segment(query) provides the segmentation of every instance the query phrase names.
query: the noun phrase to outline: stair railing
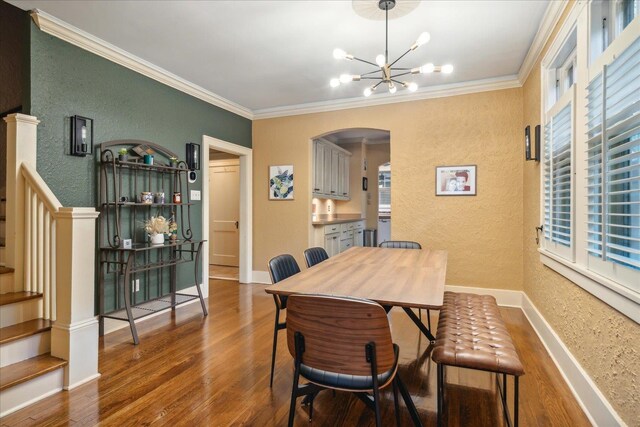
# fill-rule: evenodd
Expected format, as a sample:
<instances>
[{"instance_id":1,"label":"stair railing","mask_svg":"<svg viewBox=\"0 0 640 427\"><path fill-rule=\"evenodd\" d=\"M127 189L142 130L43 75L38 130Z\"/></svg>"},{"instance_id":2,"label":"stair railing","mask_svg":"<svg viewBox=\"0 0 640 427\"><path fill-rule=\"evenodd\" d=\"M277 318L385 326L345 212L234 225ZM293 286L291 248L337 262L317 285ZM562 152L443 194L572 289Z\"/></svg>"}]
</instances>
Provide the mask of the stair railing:
<instances>
[{"instance_id":1,"label":"stair railing","mask_svg":"<svg viewBox=\"0 0 640 427\"><path fill-rule=\"evenodd\" d=\"M24 192L25 207L24 212L25 216L24 265L24 291L41 293L43 297L43 318L56 321L56 234L57 228L56 217L62 205L34 168L24 161L21 166L21 173L25 181Z\"/></svg>"}]
</instances>

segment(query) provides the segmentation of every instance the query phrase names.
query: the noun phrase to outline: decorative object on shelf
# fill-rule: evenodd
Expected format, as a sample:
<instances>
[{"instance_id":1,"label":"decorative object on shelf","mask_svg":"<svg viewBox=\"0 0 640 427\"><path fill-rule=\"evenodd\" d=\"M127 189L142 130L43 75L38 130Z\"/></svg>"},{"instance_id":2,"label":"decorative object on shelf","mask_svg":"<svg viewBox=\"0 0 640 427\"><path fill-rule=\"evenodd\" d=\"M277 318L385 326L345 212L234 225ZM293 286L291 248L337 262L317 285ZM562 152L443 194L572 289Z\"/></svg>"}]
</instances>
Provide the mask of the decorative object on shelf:
<instances>
[{"instance_id":1,"label":"decorative object on shelf","mask_svg":"<svg viewBox=\"0 0 640 427\"><path fill-rule=\"evenodd\" d=\"M142 192L140 196L140 203L147 204L153 204L154 198L153 193L149 192Z\"/></svg>"},{"instance_id":2,"label":"decorative object on shelf","mask_svg":"<svg viewBox=\"0 0 640 427\"><path fill-rule=\"evenodd\" d=\"M170 156L172 157L169 157L169 162L170 160L169 166L175 168L177 168L178 164L178 158L174 156Z\"/></svg>"},{"instance_id":3,"label":"decorative object on shelf","mask_svg":"<svg viewBox=\"0 0 640 427\"><path fill-rule=\"evenodd\" d=\"M177 240L177 233L178 227L177 223L175 219L175 214L173 211L169 223L169 236L171 241L174 242Z\"/></svg>"},{"instance_id":4,"label":"decorative object on shelf","mask_svg":"<svg viewBox=\"0 0 640 427\"><path fill-rule=\"evenodd\" d=\"M132 147L132 149L138 156L142 157L146 154L153 155L155 152L149 145L145 144L139 144L139 145Z\"/></svg>"},{"instance_id":5,"label":"decorative object on shelf","mask_svg":"<svg viewBox=\"0 0 640 427\"><path fill-rule=\"evenodd\" d=\"M465 165L461 166L444 166L436 167L436 195L463 196L472 196L476 195L476 165Z\"/></svg>"},{"instance_id":6,"label":"decorative object on shelf","mask_svg":"<svg viewBox=\"0 0 640 427\"><path fill-rule=\"evenodd\" d=\"M422 66L414 68L394 67L394 65L410 52L413 51L430 40L430 36L428 32L423 32L412 46L395 60L390 62L388 50L388 30L389 10L393 9L396 4L396 0L379 0L378 7L385 12L385 54L379 54L375 59L375 63L355 57L341 49L334 49L333 54L334 58L339 59L354 60L368 64L378 68L360 75L343 74L338 78L334 78L330 80L330 86L335 87L352 81L369 80L377 81L378 82L364 89L364 96L368 97L383 83L387 85L389 93L396 93L398 86L406 88L411 92L415 92L418 88L417 83L397 80L400 77L411 74L427 74L435 72L440 72L447 74L453 72L453 66L449 65L437 66L432 63L428 63Z\"/></svg>"},{"instance_id":7,"label":"decorative object on shelf","mask_svg":"<svg viewBox=\"0 0 640 427\"><path fill-rule=\"evenodd\" d=\"M124 162L128 161L128 150L125 148L123 148L118 151L119 157L119 161Z\"/></svg>"},{"instance_id":8,"label":"decorative object on shelf","mask_svg":"<svg viewBox=\"0 0 640 427\"><path fill-rule=\"evenodd\" d=\"M122 239L120 242L120 247L123 249L131 249L132 247L132 240L130 239Z\"/></svg>"},{"instance_id":9,"label":"decorative object on shelf","mask_svg":"<svg viewBox=\"0 0 640 427\"><path fill-rule=\"evenodd\" d=\"M164 204L165 202L165 193L163 192L156 192L154 196L154 202L157 204Z\"/></svg>"},{"instance_id":10,"label":"decorative object on shelf","mask_svg":"<svg viewBox=\"0 0 640 427\"><path fill-rule=\"evenodd\" d=\"M362 180L362 190L364 191L368 191L368 179L367 177L363 177Z\"/></svg>"},{"instance_id":11,"label":"decorative object on shelf","mask_svg":"<svg viewBox=\"0 0 640 427\"><path fill-rule=\"evenodd\" d=\"M173 195L173 203L178 204L182 203L182 199L181 194L180 192L174 192Z\"/></svg>"},{"instance_id":12,"label":"decorative object on shelf","mask_svg":"<svg viewBox=\"0 0 640 427\"><path fill-rule=\"evenodd\" d=\"M147 154L145 154L144 157L144 164L149 165L153 165L154 163L154 159L153 155Z\"/></svg>"},{"instance_id":13,"label":"decorative object on shelf","mask_svg":"<svg viewBox=\"0 0 640 427\"><path fill-rule=\"evenodd\" d=\"M189 170L200 170L200 145L195 143L186 143L186 159L187 165Z\"/></svg>"},{"instance_id":14,"label":"decorative object on shelf","mask_svg":"<svg viewBox=\"0 0 640 427\"><path fill-rule=\"evenodd\" d=\"M540 125L535 126L535 144L532 151L532 144L530 132L530 126L525 127L525 158L528 162L529 160L540 161Z\"/></svg>"},{"instance_id":15,"label":"decorative object on shelf","mask_svg":"<svg viewBox=\"0 0 640 427\"><path fill-rule=\"evenodd\" d=\"M269 166L269 200L294 200L294 184L293 165L285 165L283 166Z\"/></svg>"},{"instance_id":16,"label":"decorative object on shelf","mask_svg":"<svg viewBox=\"0 0 640 427\"><path fill-rule=\"evenodd\" d=\"M144 225L144 229L151 239L151 243L155 245L164 244L164 240L165 234L169 234L169 221L161 215L159 216L153 216L149 219L145 221Z\"/></svg>"},{"instance_id":17,"label":"decorative object on shelf","mask_svg":"<svg viewBox=\"0 0 640 427\"><path fill-rule=\"evenodd\" d=\"M75 156L84 157L87 155L92 154L93 140L93 119L76 115L71 117L71 135L70 139L71 143L70 154Z\"/></svg>"},{"instance_id":18,"label":"decorative object on shelf","mask_svg":"<svg viewBox=\"0 0 640 427\"><path fill-rule=\"evenodd\" d=\"M125 203L129 202L129 198L126 196L120 196L119 201L121 203Z\"/></svg>"}]
</instances>

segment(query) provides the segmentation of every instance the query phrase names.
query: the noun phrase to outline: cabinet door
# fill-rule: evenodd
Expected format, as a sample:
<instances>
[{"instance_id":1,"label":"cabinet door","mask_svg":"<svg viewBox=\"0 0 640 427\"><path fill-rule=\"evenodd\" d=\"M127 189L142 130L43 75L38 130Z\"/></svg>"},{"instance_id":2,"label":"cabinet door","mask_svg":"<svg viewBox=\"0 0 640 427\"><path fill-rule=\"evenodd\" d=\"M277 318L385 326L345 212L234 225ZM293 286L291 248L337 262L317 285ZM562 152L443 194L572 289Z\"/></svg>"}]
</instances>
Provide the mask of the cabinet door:
<instances>
[{"instance_id":1,"label":"cabinet door","mask_svg":"<svg viewBox=\"0 0 640 427\"><path fill-rule=\"evenodd\" d=\"M347 250L353 246L354 242L353 237L341 240L340 241L340 252L343 252Z\"/></svg>"},{"instance_id":2,"label":"cabinet door","mask_svg":"<svg viewBox=\"0 0 640 427\"><path fill-rule=\"evenodd\" d=\"M339 241L340 234L338 233L331 234L325 235L325 242L324 247L329 257L336 255L340 252L340 239Z\"/></svg>"},{"instance_id":3,"label":"cabinet door","mask_svg":"<svg viewBox=\"0 0 640 427\"><path fill-rule=\"evenodd\" d=\"M331 196L332 176L332 154L333 150L328 146L321 143L323 151L323 189L322 193Z\"/></svg>"},{"instance_id":4,"label":"cabinet door","mask_svg":"<svg viewBox=\"0 0 640 427\"><path fill-rule=\"evenodd\" d=\"M313 166L314 168L313 193L324 194L324 163L325 145L317 141L314 141L314 157Z\"/></svg>"},{"instance_id":5,"label":"cabinet door","mask_svg":"<svg viewBox=\"0 0 640 427\"><path fill-rule=\"evenodd\" d=\"M364 246L364 242L363 237L364 237L364 233L363 229L356 229L354 232L354 246L356 247L360 247Z\"/></svg>"},{"instance_id":6,"label":"cabinet door","mask_svg":"<svg viewBox=\"0 0 640 427\"><path fill-rule=\"evenodd\" d=\"M334 198L339 195L339 178L340 172L339 174L340 168L340 153L336 150L331 150L331 165L330 169L331 181L329 194Z\"/></svg>"},{"instance_id":7,"label":"cabinet door","mask_svg":"<svg viewBox=\"0 0 640 427\"><path fill-rule=\"evenodd\" d=\"M343 154L342 176L343 190L341 193L344 198L350 199L350 177L349 173L350 169L350 162L351 156L347 155L348 154Z\"/></svg>"}]
</instances>

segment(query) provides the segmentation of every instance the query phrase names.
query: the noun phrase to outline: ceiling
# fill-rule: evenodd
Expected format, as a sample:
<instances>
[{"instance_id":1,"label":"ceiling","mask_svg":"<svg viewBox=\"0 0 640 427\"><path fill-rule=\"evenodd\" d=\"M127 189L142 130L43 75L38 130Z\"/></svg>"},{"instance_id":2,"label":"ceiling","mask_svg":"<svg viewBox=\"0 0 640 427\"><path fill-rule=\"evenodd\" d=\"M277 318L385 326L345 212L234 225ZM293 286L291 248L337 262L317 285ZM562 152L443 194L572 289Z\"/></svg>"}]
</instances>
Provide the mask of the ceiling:
<instances>
[{"instance_id":1,"label":"ceiling","mask_svg":"<svg viewBox=\"0 0 640 427\"><path fill-rule=\"evenodd\" d=\"M370 71L372 67L353 61L337 60L332 57L333 48L339 47L359 57L373 62L376 55L384 52L384 21L363 17L362 7L357 14L352 1L266 1L106 1L10 0L9 2L25 10L37 8L209 91L256 112L279 107L361 98L366 82L355 82L335 88L329 86L329 79L344 73L357 74ZM516 75L535 36L549 2L545 0L451 1L430 1L424 0L405 15L389 21L389 57L396 57L405 51L423 30L431 33L431 41L403 58L399 66L416 67L428 62L455 65L451 75L435 74L411 76L422 90L440 85L481 80ZM386 95L373 94L371 100ZM401 11L401 0L396 8Z\"/></svg>"}]
</instances>

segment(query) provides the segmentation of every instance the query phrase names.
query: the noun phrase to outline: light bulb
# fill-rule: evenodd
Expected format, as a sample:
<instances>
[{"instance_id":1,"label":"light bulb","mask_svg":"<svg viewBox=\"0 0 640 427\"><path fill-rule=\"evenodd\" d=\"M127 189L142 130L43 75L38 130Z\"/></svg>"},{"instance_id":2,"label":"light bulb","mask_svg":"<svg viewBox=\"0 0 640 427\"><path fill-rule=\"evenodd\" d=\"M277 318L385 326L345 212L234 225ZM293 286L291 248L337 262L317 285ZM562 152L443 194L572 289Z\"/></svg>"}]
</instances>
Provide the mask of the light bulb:
<instances>
[{"instance_id":1,"label":"light bulb","mask_svg":"<svg viewBox=\"0 0 640 427\"><path fill-rule=\"evenodd\" d=\"M420 72L421 73L425 74L428 73L432 73L435 69L435 67L433 63L427 63L419 68Z\"/></svg>"},{"instance_id":2,"label":"light bulb","mask_svg":"<svg viewBox=\"0 0 640 427\"><path fill-rule=\"evenodd\" d=\"M418 85L414 82L410 82L407 87L410 92L414 92L418 89Z\"/></svg>"},{"instance_id":3,"label":"light bulb","mask_svg":"<svg viewBox=\"0 0 640 427\"><path fill-rule=\"evenodd\" d=\"M368 87L366 89L365 87L364 93L363 91L365 97L369 97L373 92L372 88Z\"/></svg>"},{"instance_id":4,"label":"light bulb","mask_svg":"<svg viewBox=\"0 0 640 427\"><path fill-rule=\"evenodd\" d=\"M418 47L429 42L430 38L430 34L427 32L422 32L416 41L415 43L417 46Z\"/></svg>"},{"instance_id":5,"label":"light bulb","mask_svg":"<svg viewBox=\"0 0 640 427\"><path fill-rule=\"evenodd\" d=\"M389 93L393 94L396 93L397 89L397 87L392 83L390 84L389 85Z\"/></svg>"},{"instance_id":6,"label":"light bulb","mask_svg":"<svg viewBox=\"0 0 640 427\"><path fill-rule=\"evenodd\" d=\"M442 66L441 71L442 73L449 74L453 72L453 67L451 64L447 64Z\"/></svg>"},{"instance_id":7,"label":"light bulb","mask_svg":"<svg viewBox=\"0 0 640 427\"><path fill-rule=\"evenodd\" d=\"M346 58L347 54L345 51L339 48L335 48L333 52L333 57L336 59L342 59Z\"/></svg>"},{"instance_id":8,"label":"light bulb","mask_svg":"<svg viewBox=\"0 0 640 427\"><path fill-rule=\"evenodd\" d=\"M382 54L380 54L376 56L375 61L380 67L384 67L386 64L386 59L384 55Z\"/></svg>"},{"instance_id":9,"label":"light bulb","mask_svg":"<svg viewBox=\"0 0 640 427\"><path fill-rule=\"evenodd\" d=\"M341 83L347 83L352 81L353 79L352 75L346 74L342 74L341 76L340 74L339 81Z\"/></svg>"},{"instance_id":10,"label":"light bulb","mask_svg":"<svg viewBox=\"0 0 640 427\"><path fill-rule=\"evenodd\" d=\"M330 81L330 86L332 87L336 87L340 85L340 80L337 78L332 78Z\"/></svg>"}]
</instances>

